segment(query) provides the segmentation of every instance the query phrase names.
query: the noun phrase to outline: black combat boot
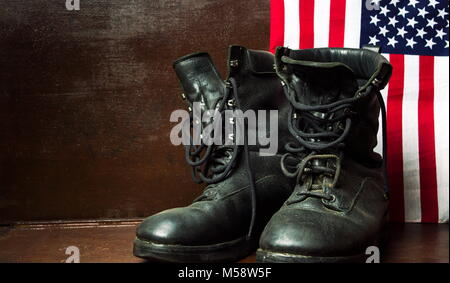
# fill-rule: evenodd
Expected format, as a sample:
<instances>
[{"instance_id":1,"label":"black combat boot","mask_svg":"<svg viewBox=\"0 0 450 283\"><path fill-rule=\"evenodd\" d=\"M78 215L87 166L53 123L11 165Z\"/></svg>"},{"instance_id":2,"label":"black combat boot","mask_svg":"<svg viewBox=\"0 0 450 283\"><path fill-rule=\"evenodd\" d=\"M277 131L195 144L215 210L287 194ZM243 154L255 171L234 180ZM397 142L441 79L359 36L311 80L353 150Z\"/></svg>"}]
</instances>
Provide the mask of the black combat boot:
<instances>
[{"instance_id":1,"label":"black combat boot","mask_svg":"<svg viewBox=\"0 0 450 283\"><path fill-rule=\"evenodd\" d=\"M194 180L208 184L203 193L190 206L166 210L149 217L140 224L134 244L134 256L174 262L213 262L234 261L244 257L256 250L260 235L272 215L276 212L291 193L294 183L282 173L280 166L281 154L270 156L260 156L261 145L249 145L246 138L243 145L212 145L186 146L186 159L192 170ZM221 78L207 53L192 54L179 59L174 64L175 72L179 78L191 113L195 102L199 102L203 111L214 109L222 114L226 110L279 110L279 120L278 143L283 144L291 137L285 122L289 108L289 104L285 97L279 80L274 69L274 56L268 52L249 50L239 46L231 46L229 53L229 76L225 82ZM231 134L224 139L235 139ZM224 122L234 124L234 120ZM203 125L209 122L202 120ZM269 126L270 119L266 119Z\"/></svg>"},{"instance_id":2,"label":"black combat boot","mask_svg":"<svg viewBox=\"0 0 450 283\"><path fill-rule=\"evenodd\" d=\"M387 183L383 159L373 151L377 142L378 120L380 107L385 118L384 104L379 91L386 86L392 72L392 68L388 61L378 53L363 49L320 48L294 51L286 48L278 48L276 55L276 71L282 81L285 93L292 107L287 122L291 133L298 142L286 144L286 149L290 152L283 156L281 166L284 174L296 180L295 189L284 205L270 220L261 237L256 259L260 262L334 262L357 261L363 259L367 247L377 244L388 216Z\"/></svg>"}]
</instances>

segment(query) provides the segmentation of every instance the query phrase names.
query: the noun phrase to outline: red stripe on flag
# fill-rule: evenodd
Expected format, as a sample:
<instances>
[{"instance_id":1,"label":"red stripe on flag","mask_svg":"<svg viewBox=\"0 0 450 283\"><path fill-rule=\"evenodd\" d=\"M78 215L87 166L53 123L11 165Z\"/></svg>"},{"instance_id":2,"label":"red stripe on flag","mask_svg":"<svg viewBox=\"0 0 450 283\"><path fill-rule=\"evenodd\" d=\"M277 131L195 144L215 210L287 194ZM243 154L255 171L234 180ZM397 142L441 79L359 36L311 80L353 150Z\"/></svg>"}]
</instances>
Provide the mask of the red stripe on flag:
<instances>
[{"instance_id":1,"label":"red stripe on flag","mask_svg":"<svg viewBox=\"0 0 450 283\"><path fill-rule=\"evenodd\" d=\"M422 222L438 222L438 210L437 183L435 145L434 114L434 57L430 56L420 56L419 79L418 119L419 123L418 128L419 138L418 142L419 146L420 189L421 204Z\"/></svg>"},{"instance_id":2,"label":"red stripe on flag","mask_svg":"<svg viewBox=\"0 0 450 283\"><path fill-rule=\"evenodd\" d=\"M284 45L284 17L285 19L284 10L284 0L271 0L270 3L270 51L274 54L276 47Z\"/></svg>"},{"instance_id":3,"label":"red stripe on flag","mask_svg":"<svg viewBox=\"0 0 450 283\"><path fill-rule=\"evenodd\" d=\"M330 13L329 36L329 47L344 47L344 40L345 24L346 0L330 0Z\"/></svg>"},{"instance_id":4,"label":"red stripe on flag","mask_svg":"<svg viewBox=\"0 0 450 283\"><path fill-rule=\"evenodd\" d=\"M387 166L389 178L390 198L390 213L391 221L396 222L404 222L404 196L403 167L402 129L402 106L404 87L404 55L390 54L390 61L393 66L393 73L389 84L387 102L387 122L388 162Z\"/></svg>"},{"instance_id":5,"label":"red stripe on flag","mask_svg":"<svg viewBox=\"0 0 450 283\"><path fill-rule=\"evenodd\" d=\"M314 0L300 0L299 8L300 22L300 49L314 48Z\"/></svg>"}]
</instances>

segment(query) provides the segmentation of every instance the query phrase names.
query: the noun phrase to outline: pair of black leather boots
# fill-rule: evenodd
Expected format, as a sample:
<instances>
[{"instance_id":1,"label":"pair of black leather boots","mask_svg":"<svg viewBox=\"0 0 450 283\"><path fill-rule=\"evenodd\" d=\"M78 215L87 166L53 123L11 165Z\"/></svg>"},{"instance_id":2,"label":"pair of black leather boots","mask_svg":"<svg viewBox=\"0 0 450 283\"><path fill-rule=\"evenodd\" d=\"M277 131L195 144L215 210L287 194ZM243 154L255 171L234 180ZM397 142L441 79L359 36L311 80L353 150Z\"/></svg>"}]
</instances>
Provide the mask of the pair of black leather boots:
<instances>
[{"instance_id":1,"label":"pair of black leather boots","mask_svg":"<svg viewBox=\"0 0 450 283\"><path fill-rule=\"evenodd\" d=\"M250 50L240 46L230 46L228 62L229 72L224 82L207 53L196 53L181 58L174 63L174 69L181 82L190 112L194 102L199 102L203 111L214 109L222 114L225 110L278 110L278 153L272 156L259 155L260 145L249 145L247 140L241 145L186 145L186 161L191 165L194 180L208 184L202 195L189 206L167 210L149 217L139 225L134 245L134 254L139 257L174 262L230 262L243 258L257 249L257 262L343 262L363 260L367 247L378 243L387 220L388 202L384 159L373 151L377 141L379 112L385 108L379 91L386 86L393 69L384 57L374 51L363 49L324 48L297 50L279 47L274 57L270 52Z\"/></svg>"}]
</instances>

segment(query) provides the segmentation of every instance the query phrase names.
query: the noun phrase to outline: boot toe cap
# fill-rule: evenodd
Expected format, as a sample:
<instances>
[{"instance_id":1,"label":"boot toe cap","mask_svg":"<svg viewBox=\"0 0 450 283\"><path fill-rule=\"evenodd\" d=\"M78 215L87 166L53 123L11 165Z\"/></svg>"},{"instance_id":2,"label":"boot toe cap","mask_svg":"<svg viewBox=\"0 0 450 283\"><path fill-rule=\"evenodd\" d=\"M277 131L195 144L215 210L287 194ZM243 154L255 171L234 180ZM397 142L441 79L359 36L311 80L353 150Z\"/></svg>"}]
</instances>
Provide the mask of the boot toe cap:
<instances>
[{"instance_id":1,"label":"boot toe cap","mask_svg":"<svg viewBox=\"0 0 450 283\"><path fill-rule=\"evenodd\" d=\"M176 215L176 211L167 211L150 216L147 218L138 226L136 234L137 238L148 241L159 243L164 243L166 244L175 243L180 240L182 235L178 235L181 222Z\"/></svg>"},{"instance_id":2,"label":"boot toe cap","mask_svg":"<svg viewBox=\"0 0 450 283\"><path fill-rule=\"evenodd\" d=\"M199 227L195 227L191 217L187 217L185 212L186 208L174 208L158 213L147 218L138 226L136 234L138 239L160 244L183 244L187 245L192 244L192 241L197 238L195 231L198 231Z\"/></svg>"},{"instance_id":3,"label":"boot toe cap","mask_svg":"<svg viewBox=\"0 0 450 283\"><path fill-rule=\"evenodd\" d=\"M138 239L158 244L175 245L193 246L212 245L234 239L227 239L235 234L231 233L226 233L221 221L217 219L206 209L191 206L187 207L177 208L167 210L154 215L147 218L138 226L136 234Z\"/></svg>"},{"instance_id":4,"label":"boot toe cap","mask_svg":"<svg viewBox=\"0 0 450 283\"><path fill-rule=\"evenodd\" d=\"M261 236L260 243L261 249L272 252L305 256L346 256L361 253L361 248L365 245L359 240L363 239L358 226L341 217L314 211L287 209L274 215Z\"/></svg>"}]
</instances>

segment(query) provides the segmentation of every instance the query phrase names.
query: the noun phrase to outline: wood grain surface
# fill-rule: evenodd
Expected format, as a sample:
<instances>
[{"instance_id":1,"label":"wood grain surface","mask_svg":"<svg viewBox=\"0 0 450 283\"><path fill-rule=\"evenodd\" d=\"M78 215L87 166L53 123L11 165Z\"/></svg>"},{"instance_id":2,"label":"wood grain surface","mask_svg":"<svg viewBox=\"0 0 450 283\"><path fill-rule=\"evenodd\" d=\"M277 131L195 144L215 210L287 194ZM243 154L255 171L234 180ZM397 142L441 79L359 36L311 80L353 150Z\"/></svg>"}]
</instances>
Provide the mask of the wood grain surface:
<instances>
[{"instance_id":1,"label":"wood grain surface","mask_svg":"<svg viewBox=\"0 0 450 283\"><path fill-rule=\"evenodd\" d=\"M135 236L135 228L139 221L91 221L82 223L64 223L21 225L11 228L0 228L0 262L65 262L68 256L64 253L68 246L77 246L80 251L80 262L144 262L132 255L132 242ZM390 242L380 251L381 262L388 263L449 263L449 237L447 224L391 224ZM240 261L245 264L255 262L255 254Z\"/></svg>"}]
</instances>

